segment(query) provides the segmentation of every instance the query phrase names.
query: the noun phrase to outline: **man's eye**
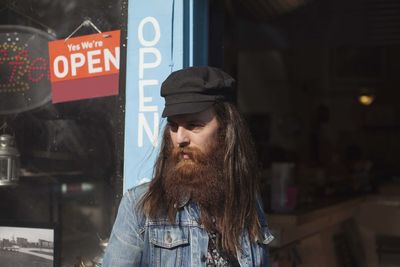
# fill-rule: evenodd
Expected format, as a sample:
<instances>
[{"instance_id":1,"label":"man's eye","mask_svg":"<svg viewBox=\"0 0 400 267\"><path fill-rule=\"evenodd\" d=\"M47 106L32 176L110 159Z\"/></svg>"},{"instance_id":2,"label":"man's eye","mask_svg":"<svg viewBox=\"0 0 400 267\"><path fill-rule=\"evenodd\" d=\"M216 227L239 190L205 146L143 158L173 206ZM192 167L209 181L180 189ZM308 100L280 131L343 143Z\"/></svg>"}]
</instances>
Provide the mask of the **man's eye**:
<instances>
[{"instance_id":1,"label":"man's eye","mask_svg":"<svg viewBox=\"0 0 400 267\"><path fill-rule=\"evenodd\" d=\"M178 126L176 124L169 122L168 121L168 125L171 131L176 131Z\"/></svg>"},{"instance_id":2,"label":"man's eye","mask_svg":"<svg viewBox=\"0 0 400 267\"><path fill-rule=\"evenodd\" d=\"M189 124L188 127L190 129L197 129L203 127L203 125L202 124L192 123L193 124Z\"/></svg>"}]
</instances>

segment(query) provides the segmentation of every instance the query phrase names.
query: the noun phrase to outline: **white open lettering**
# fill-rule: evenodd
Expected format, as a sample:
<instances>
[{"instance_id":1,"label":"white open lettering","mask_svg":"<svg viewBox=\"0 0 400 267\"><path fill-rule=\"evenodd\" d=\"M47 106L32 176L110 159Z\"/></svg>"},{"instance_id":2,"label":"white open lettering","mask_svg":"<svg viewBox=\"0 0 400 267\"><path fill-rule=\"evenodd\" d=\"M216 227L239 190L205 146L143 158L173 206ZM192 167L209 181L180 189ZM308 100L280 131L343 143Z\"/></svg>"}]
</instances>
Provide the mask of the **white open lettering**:
<instances>
[{"instance_id":1,"label":"white open lettering","mask_svg":"<svg viewBox=\"0 0 400 267\"><path fill-rule=\"evenodd\" d=\"M72 76L76 76L77 74L77 69L81 67L85 64L85 56L81 53L77 53L75 54L71 54L71 74Z\"/></svg>"},{"instance_id":2,"label":"white open lettering","mask_svg":"<svg viewBox=\"0 0 400 267\"><path fill-rule=\"evenodd\" d=\"M108 48L88 51L83 53L72 53L69 58L69 59L65 56L61 55L56 57L53 62L53 66L54 74L57 78L64 78L69 75L72 76L78 76L86 73L91 74L100 73L104 71L108 72L112 70L113 65L115 69L119 70L120 57L120 48L116 46L114 55Z\"/></svg>"},{"instance_id":3,"label":"white open lettering","mask_svg":"<svg viewBox=\"0 0 400 267\"><path fill-rule=\"evenodd\" d=\"M116 47L115 50L115 55L114 57L109 49L105 49L104 52L104 56L105 70L108 71L110 70L110 62L113 64L116 69L119 69L120 55L120 47Z\"/></svg>"},{"instance_id":4,"label":"white open lettering","mask_svg":"<svg viewBox=\"0 0 400 267\"><path fill-rule=\"evenodd\" d=\"M138 145L139 147L143 147L143 131L145 131L153 146L156 147L158 142L158 138L157 137L158 131L155 131L154 129L158 129L159 127L158 116L158 112L154 112L153 115L153 127L153 131L151 130L148 122L144 114L145 113L139 113L138 122L138 128L141 129L138 133Z\"/></svg>"},{"instance_id":5,"label":"white open lettering","mask_svg":"<svg viewBox=\"0 0 400 267\"><path fill-rule=\"evenodd\" d=\"M152 47L147 47L143 48L140 48L139 51L139 79L143 79L144 75L144 69L149 69L158 67L161 63L161 55L160 51L156 48ZM155 59L155 61L151 62L145 62L145 56L146 54L150 54L154 55Z\"/></svg>"},{"instance_id":6,"label":"white open lettering","mask_svg":"<svg viewBox=\"0 0 400 267\"><path fill-rule=\"evenodd\" d=\"M68 59L64 56L60 56L62 55L58 56L54 59L53 67L55 76L59 78L63 78L67 76L69 70L68 63ZM62 63L62 67L63 71L60 71L59 63Z\"/></svg>"},{"instance_id":7,"label":"white open lettering","mask_svg":"<svg viewBox=\"0 0 400 267\"><path fill-rule=\"evenodd\" d=\"M138 37L140 44L144 47L139 48L139 74L138 72L139 80L138 84L139 94L139 103L138 126L138 146L143 148L144 138L144 133L145 133L152 145L156 147L158 143L159 122L158 119L158 105L145 105L152 102L154 98L145 95L145 88L158 85L160 81L153 79L145 79L145 69L153 69L157 67L161 64L162 58L159 49L153 47L160 41L161 35L160 26L157 20L153 17L145 17L140 23L138 29ZM152 27L153 38L145 39L145 26L148 22ZM153 112L153 128L151 129L144 112ZM149 60L153 56L155 60Z\"/></svg>"}]
</instances>

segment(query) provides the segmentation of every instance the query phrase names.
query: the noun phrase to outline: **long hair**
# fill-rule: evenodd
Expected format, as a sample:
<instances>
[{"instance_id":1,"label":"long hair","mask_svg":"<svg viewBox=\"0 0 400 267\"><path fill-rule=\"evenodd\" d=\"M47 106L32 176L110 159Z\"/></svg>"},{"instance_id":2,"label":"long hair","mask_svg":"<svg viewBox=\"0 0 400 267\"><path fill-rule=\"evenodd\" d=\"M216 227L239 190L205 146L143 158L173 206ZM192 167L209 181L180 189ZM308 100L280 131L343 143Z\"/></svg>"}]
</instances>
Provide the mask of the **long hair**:
<instances>
[{"instance_id":1,"label":"long hair","mask_svg":"<svg viewBox=\"0 0 400 267\"><path fill-rule=\"evenodd\" d=\"M224 149L223 175L225 176L226 186L224 211L222 213L220 233L222 249L231 255L235 256L239 247L240 238L244 230L248 231L251 240L254 241L259 233L260 229L260 224L258 218L256 204L258 192L258 167L254 145L246 123L233 103L225 102L216 102L214 106L216 117L219 124L219 129L223 141L221 149ZM163 172L171 146L169 134L169 126L167 125L164 130L161 146L161 149L155 164L153 178L148 191L141 200L140 205L146 215L151 218L157 218L166 215L168 208L164 199L164 195L162 182L163 176Z\"/></svg>"}]
</instances>

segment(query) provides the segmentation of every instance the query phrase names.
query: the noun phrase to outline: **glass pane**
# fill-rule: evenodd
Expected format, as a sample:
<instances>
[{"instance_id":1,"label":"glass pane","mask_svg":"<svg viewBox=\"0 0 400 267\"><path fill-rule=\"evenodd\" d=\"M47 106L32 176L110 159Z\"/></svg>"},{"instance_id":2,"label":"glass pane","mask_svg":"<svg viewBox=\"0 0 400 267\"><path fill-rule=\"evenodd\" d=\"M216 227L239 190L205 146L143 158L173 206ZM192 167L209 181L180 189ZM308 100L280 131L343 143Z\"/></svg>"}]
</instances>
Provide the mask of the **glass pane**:
<instances>
[{"instance_id":1,"label":"glass pane","mask_svg":"<svg viewBox=\"0 0 400 267\"><path fill-rule=\"evenodd\" d=\"M55 104L51 102L47 46L49 40L64 39L74 32L82 22L88 19L102 32L121 29L121 40L125 40L127 2L108 0L93 1L33 0L4 0L0 5L0 63L0 100L0 120L1 132L15 136L15 143L20 155L20 180L16 186L0 186L0 226L27 226L55 229L54 249L55 261L59 260L60 266L78 266L81 262L88 266L92 266L102 252L101 241L107 239L122 191L122 156L123 148L124 86L125 73L120 73L119 96L101 97ZM27 238L22 232L11 237L0 231L0 239L18 246L17 241ZM94 28L83 26L74 36L98 33ZM33 266L31 262L23 262L23 256L12 259L25 266ZM124 69L124 47L121 43L121 62L120 71ZM6 162L0 159L0 173L4 170ZM50 240L40 238L42 243Z\"/></svg>"}]
</instances>

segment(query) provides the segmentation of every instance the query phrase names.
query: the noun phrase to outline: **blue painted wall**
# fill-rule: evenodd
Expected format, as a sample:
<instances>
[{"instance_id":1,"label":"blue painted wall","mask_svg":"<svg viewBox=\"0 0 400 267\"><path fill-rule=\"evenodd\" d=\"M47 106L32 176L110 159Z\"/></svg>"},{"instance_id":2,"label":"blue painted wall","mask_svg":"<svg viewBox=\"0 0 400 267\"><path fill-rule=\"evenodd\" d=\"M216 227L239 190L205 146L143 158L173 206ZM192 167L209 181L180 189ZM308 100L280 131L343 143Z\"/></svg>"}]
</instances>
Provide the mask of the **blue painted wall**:
<instances>
[{"instance_id":1,"label":"blue painted wall","mask_svg":"<svg viewBox=\"0 0 400 267\"><path fill-rule=\"evenodd\" d=\"M152 176L152 170L160 141L160 137L165 121L160 119L165 101L160 96L160 87L163 80L173 71L189 66L207 64L208 28L208 0L130 0L128 4L128 31L126 97L124 169L124 191L131 187L150 180Z\"/></svg>"}]
</instances>

